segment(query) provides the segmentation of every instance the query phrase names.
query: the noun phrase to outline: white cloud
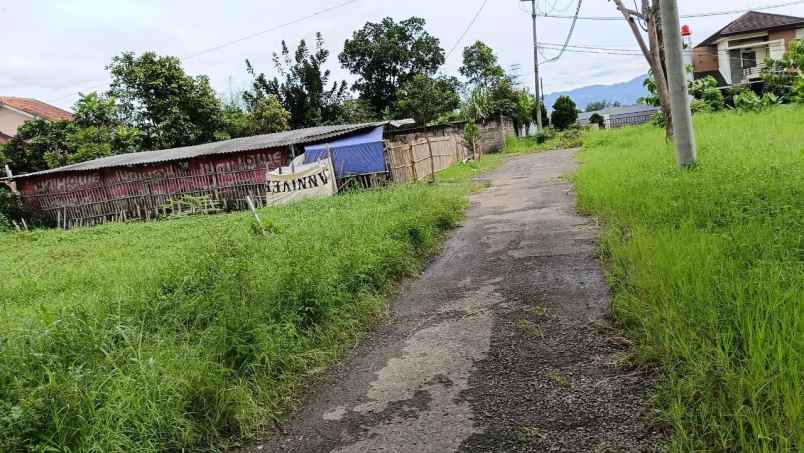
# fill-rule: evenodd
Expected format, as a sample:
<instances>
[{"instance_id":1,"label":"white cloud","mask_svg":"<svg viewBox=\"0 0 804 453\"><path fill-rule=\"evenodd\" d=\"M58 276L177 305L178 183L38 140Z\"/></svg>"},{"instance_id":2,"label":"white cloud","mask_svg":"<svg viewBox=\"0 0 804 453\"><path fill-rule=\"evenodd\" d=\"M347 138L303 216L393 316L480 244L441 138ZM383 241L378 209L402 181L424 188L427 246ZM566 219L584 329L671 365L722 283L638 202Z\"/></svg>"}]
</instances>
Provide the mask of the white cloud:
<instances>
[{"instance_id":1,"label":"white cloud","mask_svg":"<svg viewBox=\"0 0 804 453\"><path fill-rule=\"evenodd\" d=\"M233 0L224 3L184 0L29 0L0 5L0 18L4 24L0 32L4 46L3 64L0 76L0 94L34 97L68 108L76 98L64 95L108 81L105 67L114 55L126 50L138 52L152 50L162 54L185 56L277 25L337 4L340 0L309 0L305 2L282 0L257 1ZM284 38L292 47L302 38L310 39L321 30L331 52L330 65L335 78L354 79L336 61L344 41L367 21L378 21L387 15L399 20L415 15L426 18L428 31L441 39L442 48L450 49L483 0L405 0L361 0L356 3L281 30L264 34L186 62L185 67L191 74L207 74L218 91L228 93L230 78L236 90L249 82L243 62L248 57L261 71L272 72L271 56ZM494 48L504 66L519 64L524 84L532 85L532 49L530 22L527 6L516 0L492 0L443 69L444 73L457 73L462 46L481 39ZM546 92L559 91L592 84L607 84L631 79L648 69L641 57L568 53L559 62L544 66L542 73ZM621 22L580 21L572 44L612 47L637 48L629 29ZM679 0L683 13L763 6L775 0ZM545 42L562 42L569 26L568 20L540 19L539 24L540 39ZM719 16L685 21L692 26L698 42L737 16ZM611 1L584 1L582 15L617 15ZM773 11L787 14L804 15L804 6L794 6ZM575 3L561 1L559 6Z\"/></svg>"}]
</instances>

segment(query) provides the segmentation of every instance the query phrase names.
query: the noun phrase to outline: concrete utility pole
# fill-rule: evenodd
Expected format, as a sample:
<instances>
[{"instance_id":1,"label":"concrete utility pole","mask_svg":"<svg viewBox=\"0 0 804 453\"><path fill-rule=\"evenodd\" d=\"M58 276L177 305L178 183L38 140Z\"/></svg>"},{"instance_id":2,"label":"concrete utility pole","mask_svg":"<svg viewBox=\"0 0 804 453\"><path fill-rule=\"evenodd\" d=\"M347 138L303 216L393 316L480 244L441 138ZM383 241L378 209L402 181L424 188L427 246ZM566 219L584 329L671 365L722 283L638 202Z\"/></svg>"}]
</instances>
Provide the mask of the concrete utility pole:
<instances>
[{"instance_id":1,"label":"concrete utility pole","mask_svg":"<svg viewBox=\"0 0 804 453\"><path fill-rule=\"evenodd\" d=\"M530 1L532 6L532 23L534 47L534 63L535 85L535 95L537 102L541 103L540 77L539 70L538 36L537 31L537 17L536 0L519 0L522 1ZM536 109L537 113L537 125L539 131L543 128L543 121L541 111L541 107Z\"/></svg>"},{"instance_id":2,"label":"concrete utility pole","mask_svg":"<svg viewBox=\"0 0 804 453\"><path fill-rule=\"evenodd\" d=\"M676 145L678 165L683 168L694 166L697 160L697 156L688 89L686 71L683 63L681 29L677 0L661 0L661 15L666 61L667 74L670 96L670 100L674 129L674 140Z\"/></svg>"}]
</instances>

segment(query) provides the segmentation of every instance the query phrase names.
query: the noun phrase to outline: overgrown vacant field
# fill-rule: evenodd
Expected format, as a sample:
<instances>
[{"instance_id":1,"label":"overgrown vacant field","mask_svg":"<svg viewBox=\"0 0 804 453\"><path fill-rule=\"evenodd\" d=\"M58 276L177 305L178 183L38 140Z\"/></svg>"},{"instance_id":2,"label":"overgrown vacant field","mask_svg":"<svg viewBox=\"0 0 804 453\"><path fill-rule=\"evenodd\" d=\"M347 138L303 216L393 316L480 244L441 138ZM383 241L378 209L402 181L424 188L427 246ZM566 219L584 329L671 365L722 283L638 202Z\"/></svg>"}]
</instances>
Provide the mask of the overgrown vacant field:
<instances>
[{"instance_id":1,"label":"overgrown vacant field","mask_svg":"<svg viewBox=\"0 0 804 453\"><path fill-rule=\"evenodd\" d=\"M0 451L177 451L222 446L248 434L289 406L294 392L307 373L331 362L384 307L383 298L392 283L418 270L423 258L432 252L442 232L458 222L472 186L469 178L502 162L505 154L493 154L478 162L454 166L439 175L440 185L417 184L346 195L260 211L268 232L263 236L250 215L240 213L145 224L111 225L75 231L45 231L0 235Z\"/></svg>"},{"instance_id":2,"label":"overgrown vacant field","mask_svg":"<svg viewBox=\"0 0 804 453\"><path fill-rule=\"evenodd\" d=\"M602 249L610 265L610 279L616 294L615 311L638 340L638 353L642 360L662 362L667 376L659 401L673 427L672 447L673 451L801 451L804 447L804 364L804 126L804 108L796 107L755 114L696 115L700 165L693 172L676 170L673 149L664 143L662 131L650 126L595 133L588 137L580 159L584 162L576 177L581 208L601 217L607 223Z\"/></svg>"},{"instance_id":3,"label":"overgrown vacant field","mask_svg":"<svg viewBox=\"0 0 804 453\"><path fill-rule=\"evenodd\" d=\"M43 231L4 236L0 244L0 451L48 451L153 451L203 448L249 432L281 408L300 374L330 361L359 331L359 327L380 311L388 284L416 270L422 257L431 251L440 233L460 219L468 183L437 186L415 185L348 195L260 212L273 231L265 236L255 233L252 218L242 213L148 224L114 225L79 231Z\"/></svg>"}]
</instances>

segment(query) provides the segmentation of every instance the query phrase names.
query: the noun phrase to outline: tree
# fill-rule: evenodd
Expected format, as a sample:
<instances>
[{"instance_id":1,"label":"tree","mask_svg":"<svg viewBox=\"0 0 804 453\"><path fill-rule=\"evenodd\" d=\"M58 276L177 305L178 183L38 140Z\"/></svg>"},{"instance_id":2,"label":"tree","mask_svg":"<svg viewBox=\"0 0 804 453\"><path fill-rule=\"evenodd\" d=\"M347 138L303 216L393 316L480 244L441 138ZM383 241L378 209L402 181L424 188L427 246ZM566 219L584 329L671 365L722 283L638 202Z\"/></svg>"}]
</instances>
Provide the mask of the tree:
<instances>
[{"instance_id":1,"label":"tree","mask_svg":"<svg viewBox=\"0 0 804 453\"><path fill-rule=\"evenodd\" d=\"M587 104L585 111L590 112L600 111L610 107L620 107L621 103L618 101L610 102L612 101L603 100L601 101L594 101Z\"/></svg>"},{"instance_id":2,"label":"tree","mask_svg":"<svg viewBox=\"0 0 804 453\"><path fill-rule=\"evenodd\" d=\"M367 22L364 27L353 34L352 38L346 40L343 51L339 56L339 60L344 67L359 77L352 88L360 92L361 97L369 102L375 113L382 114L387 107L392 107L397 103L399 89L418 74L433 76L445 60L444 51L440 46L440 41L425 31L425 19L415 17L396 23L390 16L378 23Z\"/></svg>"},{"instance_id":3,"label":"tree","mask_svg":"<svg viewBox=\"0 0 804 453\"><path fill-rule=\"evenodd\" d=\"M439 115L457 109L461 103L458 93L461 83L454 77L439 76L434 78L423 74L417 74L410 80L404 83L399 91L397 103L394 109L397 117L413 117L419 125L425 125L436 119Z\"/></svg>"},{"instance_id":4,"label":"tree","mask_svg":"<svg viewBox=\"0 0 804 453\"><path fill-rule=\"evenodd\" d=\"M768 59L761 71L761 75L765 86L763 91L773 94L784 102L788 102L797 98L800 100L804 99L804 77L802 77L802 70L804 70L804 43L801 41L793 41L790 45L787 51L781 59Z\"/></svg>"},{"instance_id":5,"label":"tree","mask_svg":"<svg viewBox=\"0 0 804 453\"><path fill-rule=\"evenodd\" d=\"M289 129L291 115L282 105L275 96L267 96L258 100L254 106L252 114L252 134L266 134L285 131Z\"/></svg>"},{"instance_id":6,"label":"tree","mask_svg":"<svg viewBox=\"0 0 804 453\"><path fill-rule=\"evenodd\" d=\"M467 78L470 84L479 87L489 88L499 80L505 78L505 72L498 62L497 57L492 49L481 41L477 41L473 44L465 48L463 52L463 65L459 69L460 74Z\"/></svg>"},{"instance_id":7,"label":"tree","mask_svg":"<svg viewBox=\"0 0 804 453\"><path fill-rule=\"evenodd\" d=\"M141 150L141 135L139 130L124 125L119 106L114 98L106 97L93 92L87 95L82 95L73 107L75 114L72 122L59 121L54 122L38 119L28 121L19 128L16 136L6 145L4 153L11 168L16 172L33 172L108 156L139 151Z\"/></svg>"},{"instance_id":8,"label":"tree","mask_svg":"<svg viewBox=\"0 0 804 453\"><path fill-rule=\"evenodd\" d=\"M556 129L563 130L567 129L577 121L578 115L576 104L567 96L560 96L553 105L553 111L551 117L551 122Z\"/></svg>"},{"instance_id":9,"label":"tree","mask_svg":"<svg viewBox=\"0 0 804 453\"><path fill-rule=\"evenodd\" d=\"M315 49L309 49L305 40L301 40L292 56L284 40L281 44L281 54L273 54L274 67L281 77L268 81L264 74L256 75L251 63L246 59L247 70L254 78L252 90L243 94L244 100L251 111L260 99L267 96L275 96L286 110L290 113L290 126L295 129L336 122L342 104L348 96L346 81L335 82L328 88L331 71L322 69L329 57L329 51L324 48L324 42L321 33L316 33Z\"/></svg>"},{"instance_id":10,"label":"tree","mask_svg":"<svg viewBox=\"0 0 804 453\"><path fill-rule=\"evenodd\" d=\"M111 71L112 83L108 95L118 100L125 126L139 129L143 135L143 145L145 149L162 149L210 142L215 140L217 132L223 128L223 117L221 105L210 85L207 76L190 77L185 73L177 57L159 56L150 51L137 57L130 51L115 57L107 68Z\"/></svg>"},{"instance_id":11,"label":"tree","mask_svg":"<svg viewBox=\"0 0 804 453\"><path fill-rule=\"evenodd\" d=\"M17 174L41 171L51 168L48 163L52 156L59 156L68 154L66 139L69 122L65 121L52 122L42 119L34 119L26 122L17 129L17 133L3 148L2 152L4 162Z\"/></svg>"},{"instance_id":12,"label":"tree","mask_svg":"<svg viewBox=\"0 0 804 453\"><path fill-rule=\"evenodd\" d=\"M589 121L592 124L597 124L601 129L605 128L605 122L604 117L597 113L595 113L590 116Z\"/></svg>"},{"instance_id":13,"label":"tree","mask_svg":"<svg viewBox=\"0 0 804 453\"><path fill-rule=\"evenodd\" d=\"M650 71L654 76L657 100L665 119L666 137L668 141L672 140L673 130L668 81L664 65L663 44L661 29L660 0L642 0L642 7L640 11L628 9L622 0L612 0L624 17L636 39L639 46L650 67ZM646 44L643 32L647 35L648 41Z\"/></svg>"},{"instance_id":14,"label":"tree","mask_svg":"<svg viewBox=\"0 0 804 453\"><path fill-rule=\"evenodd\" d=\"M355 124L372 122L377 121L378 117L376 113L372 109L371 105L365 99L346 99L341 105L335 122L341 124Z\"/></svg>"},{"instance_id":15,"label":"tree","mask_svg":"<svg viewBox=\"0 0 804 453\"><path fill-rule=\"evenodd\" d=\"M73 108L75 114L72 122L67 126L66 145L67 154L59 156L53 153L48 156L49 166L53 168L62 165L76 163L103 157L140 151L142 144L142 139L140 130L126 126L116 99L100 95L93 92L87 95L82 95Z\"/></svg>"}]
</instances>

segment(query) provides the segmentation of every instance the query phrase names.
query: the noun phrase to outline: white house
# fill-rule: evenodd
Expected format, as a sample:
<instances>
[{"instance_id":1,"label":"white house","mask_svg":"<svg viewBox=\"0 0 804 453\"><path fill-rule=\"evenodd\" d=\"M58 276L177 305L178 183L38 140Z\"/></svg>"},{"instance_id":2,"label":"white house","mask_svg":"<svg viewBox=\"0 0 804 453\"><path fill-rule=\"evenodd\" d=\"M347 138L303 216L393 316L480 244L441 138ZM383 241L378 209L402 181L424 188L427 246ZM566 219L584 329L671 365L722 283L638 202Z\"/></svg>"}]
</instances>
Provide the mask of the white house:
<instances>
[{"instance_id":1,"label":"white house","mask_svg":"<svg viewBox=\"0 0 804 453\"><path fill-rule=\"evenodd\" d=\"M760 73L767 59L780 59L789 47L790 43L797 39L804 39L804 18L798 17L749 11L702 42L693 49L693 59L694 75L696 79L711 76L718 80L720 86L727 86L751 83L760 79Z\"/></svg>"},{"instance_id":2,"label":"white house","mask_svg":"<svg viewBox=\"0 0 804 453\"><path fill-rule=\"evenodd\" d=\"M16 135L18 128L27 121L38 118L50 121L56 121L61 120L68 121L72 119L73 115L66 111L59 108L34 99L15 97L0 97L0 144L7 143L12 137Z\"/></svg>"}]
</instances>

